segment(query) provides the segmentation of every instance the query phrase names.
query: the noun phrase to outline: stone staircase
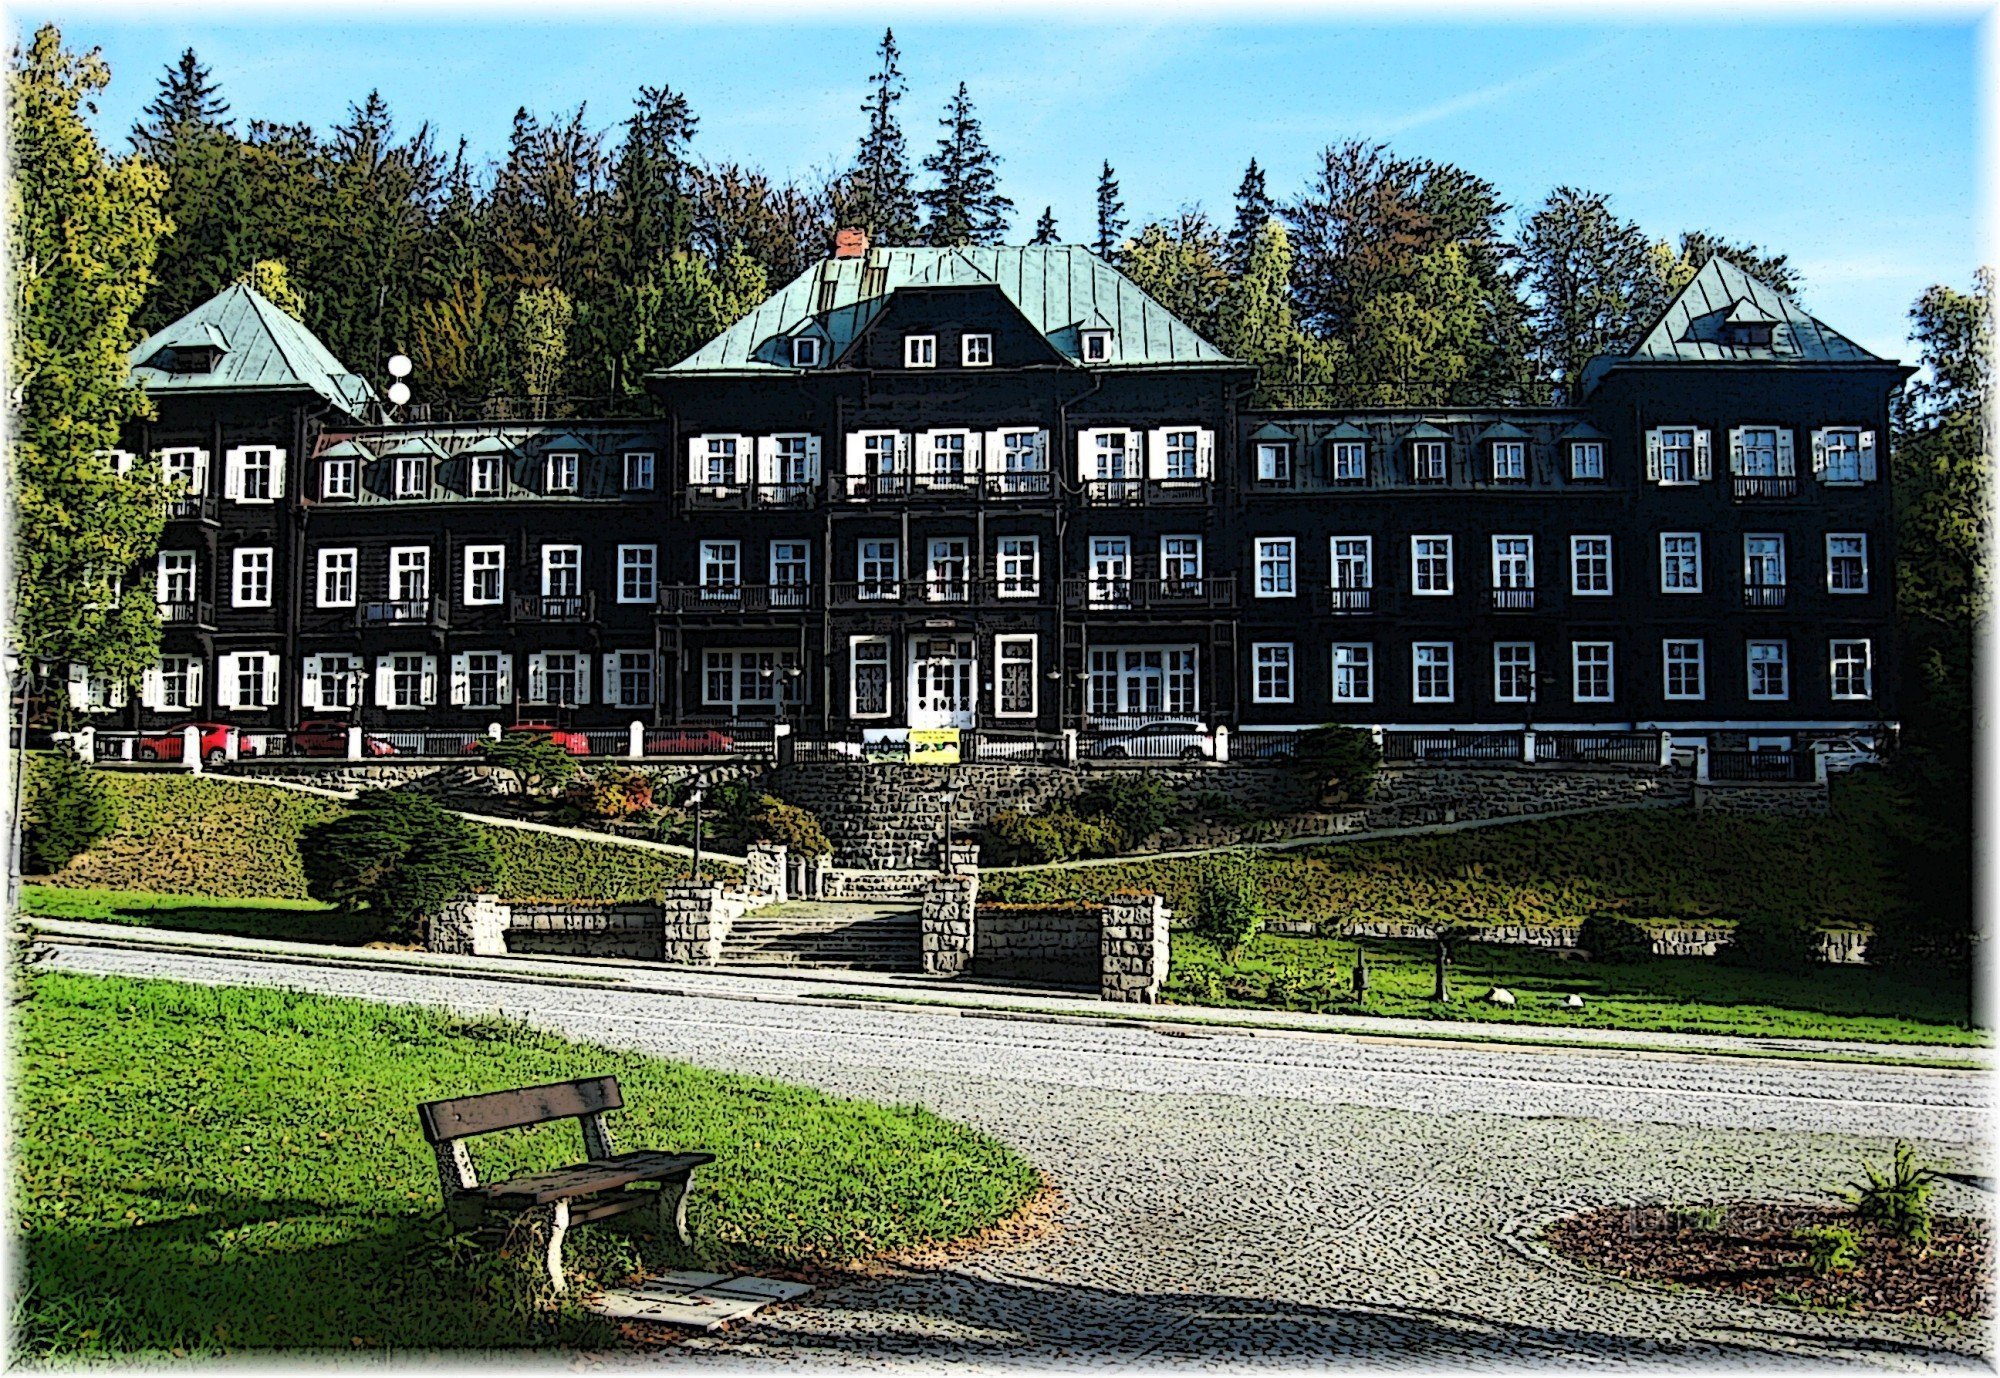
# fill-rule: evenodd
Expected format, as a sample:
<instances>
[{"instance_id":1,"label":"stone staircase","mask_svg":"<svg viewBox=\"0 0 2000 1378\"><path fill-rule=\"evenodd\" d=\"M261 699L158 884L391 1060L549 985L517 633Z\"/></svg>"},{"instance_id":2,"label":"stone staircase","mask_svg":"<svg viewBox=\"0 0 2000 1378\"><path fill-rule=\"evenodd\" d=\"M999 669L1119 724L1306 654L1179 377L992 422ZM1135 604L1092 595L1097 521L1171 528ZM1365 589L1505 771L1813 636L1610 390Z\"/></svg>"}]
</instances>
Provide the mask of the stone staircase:
<instances>
[{"instance_id":1,"label":"stone staircase","mask_svg":"<svg viewBox=\"0 0 2000 1378\"><path fill-rule=\"evenodd\" d=\"M921 969L921 909L907 902L874 904L848 901L801 901L767 906L747 913L733 923L721 949L720 962L726 966L776 965L906 972Z\"/></svg>"}]
</instances>

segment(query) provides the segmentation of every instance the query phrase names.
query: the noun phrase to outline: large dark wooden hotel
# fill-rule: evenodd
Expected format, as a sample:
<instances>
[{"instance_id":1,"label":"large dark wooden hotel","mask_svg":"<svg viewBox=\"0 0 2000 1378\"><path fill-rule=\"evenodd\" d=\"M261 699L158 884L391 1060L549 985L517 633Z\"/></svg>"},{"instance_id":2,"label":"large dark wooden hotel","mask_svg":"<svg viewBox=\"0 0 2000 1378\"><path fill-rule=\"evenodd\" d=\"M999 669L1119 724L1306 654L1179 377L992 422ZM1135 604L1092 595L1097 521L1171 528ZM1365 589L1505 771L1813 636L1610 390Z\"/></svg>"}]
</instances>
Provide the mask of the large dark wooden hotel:
<instances>
[{"instance_id":1,"label":"large dark wooden hotel","mask_svg":"<svg viewBox=\"0 0 2000 1378\"><path fill-rule=\"evenodd\" d=\"M648 379L655 414L643 418L407 424L278 307L238 285L140 345L132 360L159 413L127 434L124 454L181 480L156 567L141 580L165 621L163 658L133 699L90 681L78 693L100 726L153 730L199 720L274 731L332 717L382 731L467 731L529 717L606 730L785 720L801 737L841 742L875 727L1120 731L1163 720L1270 729L1338 722L1402 729L1658 729L1694 739L1811 739L1893 722L1896 713L1887 409L1909 370L1870 354L1725 261L1712 259L1630 354L1592 360L1571 407L1474 410L1253 410L1254 377L1084 247L877 248L844 231L834 252L693 355Z\"/></svg>"}]
</instances>

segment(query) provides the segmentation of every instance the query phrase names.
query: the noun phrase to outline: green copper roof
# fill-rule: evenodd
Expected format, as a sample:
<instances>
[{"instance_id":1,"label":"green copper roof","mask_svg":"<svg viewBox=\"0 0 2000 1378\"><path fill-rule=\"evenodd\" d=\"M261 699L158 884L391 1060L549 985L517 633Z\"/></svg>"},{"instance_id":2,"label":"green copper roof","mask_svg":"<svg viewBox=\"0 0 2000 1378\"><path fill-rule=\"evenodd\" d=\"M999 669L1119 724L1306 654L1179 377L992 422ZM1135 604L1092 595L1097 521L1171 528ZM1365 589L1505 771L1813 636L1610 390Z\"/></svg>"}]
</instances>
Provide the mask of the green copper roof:
<instances>
[{"instance_id":1,"label":"green copper roof","mask_svg":"<svg viewBox=\"0 0 2000 1378\"><path fill-rule=\"evenodd\" d=\"M885 308L894 292L907 287L996 286L1061 356L1080 364L1081 330L1109 327L1113 332L1109 359L1092 367L1218 366L1234 362L1092 251L1079 245L1014 247L876 248L862 258L828 258L811 268L685 360L657 375L791 372L789 340L807 332L827 339L829 358L838 358Z\"/></svg>"},{"instance_id":2,"label":"green copper roof","mask_svg":"<svg viewBox=\"0 0 2000 1378\"><path fill-rule=\"evenodd\" d=\"M377 397L370 383L347 370L306 327L247 285L235 284L139 344L129 355L134 379L156 394L217 390L261 390L310 389L356 418ZM210 372L173 373L151 365L162 350L199 343L222 350Z\"/></svg>"}]
</instances>

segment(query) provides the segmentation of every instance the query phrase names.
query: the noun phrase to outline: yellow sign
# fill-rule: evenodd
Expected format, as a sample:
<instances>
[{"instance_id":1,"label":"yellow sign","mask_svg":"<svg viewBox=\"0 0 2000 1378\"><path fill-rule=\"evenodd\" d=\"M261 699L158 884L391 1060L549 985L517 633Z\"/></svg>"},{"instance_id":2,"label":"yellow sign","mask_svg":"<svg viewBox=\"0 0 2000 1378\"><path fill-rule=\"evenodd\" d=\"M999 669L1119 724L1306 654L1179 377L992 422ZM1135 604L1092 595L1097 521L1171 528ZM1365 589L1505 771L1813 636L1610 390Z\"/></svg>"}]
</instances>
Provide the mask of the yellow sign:
<instances>
[{"instance_id":1,"label":"yellow sign","mask_svg":"<svg viewBox=\"0 0 2000 1378\"><path fill-rule=\"evenodd\" d=\"M909 733L909 761L914 764L951 765L960 763L960 730L955 728L913 729Z\"/></svg>"}]
</instances>

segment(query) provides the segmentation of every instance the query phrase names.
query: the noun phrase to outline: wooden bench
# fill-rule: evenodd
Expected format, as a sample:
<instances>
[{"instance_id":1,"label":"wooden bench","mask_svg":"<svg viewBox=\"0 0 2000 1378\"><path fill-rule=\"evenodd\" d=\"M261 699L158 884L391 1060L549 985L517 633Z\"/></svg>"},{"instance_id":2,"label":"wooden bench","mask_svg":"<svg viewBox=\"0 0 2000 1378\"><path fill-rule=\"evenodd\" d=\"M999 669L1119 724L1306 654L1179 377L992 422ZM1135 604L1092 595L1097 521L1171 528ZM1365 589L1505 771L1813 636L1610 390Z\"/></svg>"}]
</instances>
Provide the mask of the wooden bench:
<instances>
[{"instance_id":1,"label":"wooden bench","mask_svg":"<svg viewBox=\"0 0 2000 1378\"><path fill-rule=\"evenodd\" d=\"M436 1153L447 1221L454 1233L480 1229L491 1215L519 1215L547 1209L551 1218L545 1265L557 1293L566 1290L560 1251L569 1228L650 1207L657 1212L658 1223L687 1245L686 1198L692 1169L715 1161L711 1153L617 1152L605 1116L624 1105L617 1078L605 1076L424 1103L417 1108L424 1135ZM571 1166L502 1182L481 1185L464 1142L470 1137L570 1118L580 1122L586 1160ZM658 1183L655 1191L630 1190L640 1183Z\"/></svg>"}]
</instances>

